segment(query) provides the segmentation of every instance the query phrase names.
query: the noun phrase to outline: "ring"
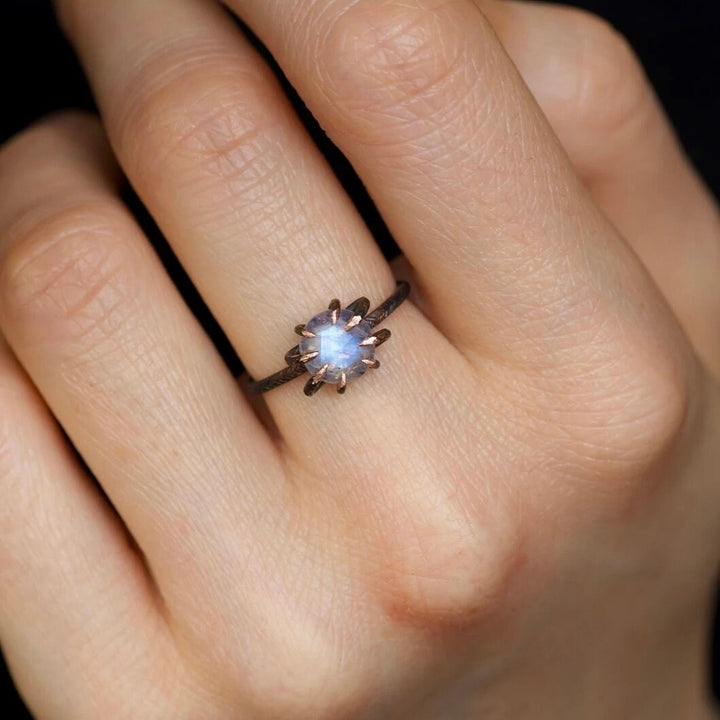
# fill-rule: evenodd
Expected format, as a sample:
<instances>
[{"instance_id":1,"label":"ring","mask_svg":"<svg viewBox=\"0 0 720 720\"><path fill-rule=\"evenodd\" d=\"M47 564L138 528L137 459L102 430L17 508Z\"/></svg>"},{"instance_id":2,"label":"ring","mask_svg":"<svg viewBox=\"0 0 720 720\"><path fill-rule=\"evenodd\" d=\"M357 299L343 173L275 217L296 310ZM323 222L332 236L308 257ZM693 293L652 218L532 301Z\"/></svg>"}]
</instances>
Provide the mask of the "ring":
<instances>
[{"instance_id":1,"label":"ring","mask_svg":"<svg viewBox=\"0 0 720 720\"><path fill-rule=\"evenodd\" d=\"M307 323L295 326L295 332L301 336L301 341L284 355L287 367L263 379L249 382L246 388L250 394L255 395L269 391L307 372L311 375L304 388L305 395L312 396L325 383L335 384L338 393L344 393L348 382L362 375L370 368L377 369L380 363L375 357L375 349L391 336L390 330L384 329L373 332L374 328L386 319L407 297L411 286L405 281L399 281L395 292L369 314L370 301L365 297L360 297L342 309L339 299L332 299L327 310L314 315Z\"/></svg>"}]
</instances>

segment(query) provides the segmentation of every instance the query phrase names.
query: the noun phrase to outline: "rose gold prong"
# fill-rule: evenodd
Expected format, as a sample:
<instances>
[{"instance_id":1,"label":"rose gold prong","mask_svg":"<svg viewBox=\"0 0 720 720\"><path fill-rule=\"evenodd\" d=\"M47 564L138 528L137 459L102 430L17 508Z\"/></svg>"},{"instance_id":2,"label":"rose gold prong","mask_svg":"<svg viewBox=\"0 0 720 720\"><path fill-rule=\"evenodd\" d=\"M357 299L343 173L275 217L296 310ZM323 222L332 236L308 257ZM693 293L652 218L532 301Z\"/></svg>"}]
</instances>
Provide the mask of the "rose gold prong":
<instances>
[{"instance_id":1,"label":"rose gold prong","mask_svg":"<svg viewBox=\"0 0 720 720\"><path fill-rule=\"evenodd\" d=\"M329 364L325 364L312 376L312 380L314 384L318 384L322 379L326 373L329 367Z\"/></svg>"},{"instance_id":2,"label":"rose gold prong","mask_svg":"<svg viewBox=\"0 0 720 720\"><path fill-rule=\"evenodd\" d=\"M341 306L339 299L335 298L336 299L332 299L329 305L329 310L333 311L332 312L332 321L333 325L337 323L339 318Z\"/></svg>"},{"instance_id":3,"label":"rose gold prong","mask_svg":"<svg viewBox=\"0 0 720 720\"><path fill-rule=\"evenodd\" d=\"M337 385L337 393L342 394L345 392L347 384L347 379L346 374L344 371L341 375L339 383Z\"/></svg>"},{"instance_id":4,"label":"rose gold prong","mask_svg":"<svg viewBox=\"0 0 720 720\"><path fill-rule=\"evenodd\" d=\"M351 311L354 314L358 314L364 318L367 314L370 306L370 302L368 298L364 297L360 297L355 300L346 307L346 309Z\"/></svg>"},{"instance_id":5,"label":"rose gold prong","mask_svg":"<svg viewBox=\"0 0 720 720\"><path fill-rule=\"evenodd\" d=\"M311 338L316 337L316 334L306 329L304 324L300 324L295 327L295 333L304 337Z\"/></svg>"},{"instance_id":6,"label":"rose gold prong","mask_svg":"<svg viewBox=\"0 0 720 720\"><path fill-rule=\"evenodd\" d=\"M307 381L304 387L304 394L309 397L315 394L321 387L322 383L314 383L311 376Z\"/></svg>"},{"instance_id":7,"label":"rose gold prong","mask_svg":"<svg viewBox=\"0 0 720 720\"><path fill-rule=\"evenodd\" d=\"M300 362L305 363L313 359L319 355L321 353L318 351L314 351L300 356Z\"/></svg>"},{"instance_id":8,"label":"rose gold prong","mask_svg":"<svg viewBox=\"0 0 720 720\"><path fill-rule=\"evenodd\" d=\"M375 369L377 369L380 365L379 361L375 358L363 358L362 361L365 364L370 368Z\"/></svg>"},{"instance_id":9,"label":"rose gold prong","mask_svg":"<svg viewBox=\"0 0 720 720\"><path fill-rule=\"evenodd\" d=\"M373 345L377 346L381 344L387 340L391 335L390 331L386 329L382 329L377 331L374 335L369 336L359 343L358 342L359 346L364 346Z\"/></svg>"},{"instance_id":10,"label":"rose gold prong","mask_svg":"<svg viewBox=\"0 0 720 720\"><path fill-rule=\"evenodd\" d=\"M344 326L344 331L348 331L355 327L360 323L362 319L362 315L354 315Z\"/></svg>"}]
</instances>

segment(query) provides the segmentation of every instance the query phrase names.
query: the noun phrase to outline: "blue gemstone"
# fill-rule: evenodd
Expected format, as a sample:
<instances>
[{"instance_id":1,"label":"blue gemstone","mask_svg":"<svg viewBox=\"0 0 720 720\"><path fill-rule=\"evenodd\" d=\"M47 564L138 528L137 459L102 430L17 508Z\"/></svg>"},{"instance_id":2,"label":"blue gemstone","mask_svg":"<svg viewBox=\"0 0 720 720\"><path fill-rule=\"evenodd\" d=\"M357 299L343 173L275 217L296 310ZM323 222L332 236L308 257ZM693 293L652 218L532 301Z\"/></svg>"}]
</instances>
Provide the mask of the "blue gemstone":
<instances>
[{"instance_id":1,"label":"blue gemstone","mask_svg":"<svg viewBox=\"0 0 720 720\"><path fill-rule=\"evenodd\" d=\"M345 324L355 316L351 310L343 309L338 312L337 322L333 324L333 313L330 309L317 314L305 324L306 330L314 333L316 337L302 337L299 344L300 351L302 355L318 352L318 356L306 361L305 366L312 375L327 365L327 369L322 379L329 383L338 383L344 373L347 382L367 371L368 365L362 361L374 359L375 345L360 346L361 342L371 335L372 331L368 324L362 321L356 326L348 330L344 329Z\"/></svg>"}]
</instances>

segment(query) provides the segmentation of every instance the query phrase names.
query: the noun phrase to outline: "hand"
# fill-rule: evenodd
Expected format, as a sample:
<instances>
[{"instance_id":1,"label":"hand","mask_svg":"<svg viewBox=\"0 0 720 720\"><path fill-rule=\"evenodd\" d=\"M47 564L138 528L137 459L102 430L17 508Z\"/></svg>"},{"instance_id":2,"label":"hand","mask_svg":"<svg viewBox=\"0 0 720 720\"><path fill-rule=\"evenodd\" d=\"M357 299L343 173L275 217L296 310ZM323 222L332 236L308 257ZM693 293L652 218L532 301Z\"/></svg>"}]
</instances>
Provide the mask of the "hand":
<instances>
[{"instance_id":1,"label":"hand","mask_svg":"<svg viewBox=\"0 0 720 720\"><path fill-rule=\"evenodd\" d=\"M23 133L0 152L0 327L6 340L1 355L0 639L18 685L38 719L332 720L369 718L575 720L709 718L705 650L720 537L720 290L720 224L715 206L683 157L630 51L604 24L581 13L549 6L457 0L445 2L227 0L269 48L320 122L358 171L404 253L391 268L285 101L271 74L221 8L208 0L62 0L59 14L93 84L113 153L95 120L79 115L56 116ZM411 279L414 293L388 321L394 337L377 353L383 364L338 395L329 386L307 399L297 379L251 402L226 368L119 198L113 152L255 379L279 369L294 327L325 307L331 297L385 299L398 277Z\"/></svg>"}]
</instances>

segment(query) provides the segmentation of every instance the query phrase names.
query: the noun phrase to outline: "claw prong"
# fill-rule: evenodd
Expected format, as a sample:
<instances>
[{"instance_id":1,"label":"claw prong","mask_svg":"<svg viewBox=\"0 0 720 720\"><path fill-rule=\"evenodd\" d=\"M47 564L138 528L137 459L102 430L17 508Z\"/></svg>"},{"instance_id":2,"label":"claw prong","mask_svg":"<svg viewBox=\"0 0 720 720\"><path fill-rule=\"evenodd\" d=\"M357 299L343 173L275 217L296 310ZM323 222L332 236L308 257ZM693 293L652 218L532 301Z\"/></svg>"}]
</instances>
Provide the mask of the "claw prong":
<instances>
[{"instance_id":1,"label":"claw prong","mask_svg":"<svg viewBox=\"0 0 720 720\"><path fill-rule=\"evenodd\" d=\"M333 325L337 324L340 314L341 307L340 300L334 297L329 304L329 308L332 312L332 321Z\"/></svg>"},{"instance_id":2,"label":"claw prong","mask_svg":"<svg viewBox=\"0 0 720 720\"><path fill-rule=\"evenodd\" d=\"M348 305L346 308L355 314L359 314L363 318L367 315L370 305L369 299L363 296L358 298Z\"/></svg>"},{"instance_id":3,"label":"claw prong","mask_svg":"<svg viewBox=\"0 0 720 720\"><path fill-rule=\"evenodd\" d=\"M307 330L304 324L300 324L295 326L295 333L304 337L311 338L316 337L316 334L312 332Z\"/></svg>"},{"instance_id":4,"label":"claw prong","mask_svg":"<svg viewBox=\"0 0 720 720\"><path fill-rule=\"evenodd\" d=\"M320 383L316 383L313 381L313 377L310 377L306 383L304 387L304 394L309 397L316 393L320 389L321 385Z\"/></svg>"},{"instance_id":5,"label":"claw prong","mask_svg":"<svg viewBox=\"0 0 720 720\"><path fill-rule=\"evenodd\" d=\"M390 338L391 334L389 330L385 329L381 329L374 334L366 338L358 344L361 346L373 345L377 346L383 343Z\"/></svg>"},{"instance_id":6,"label":"claw prong","mask_svg":"<svg viewBox=\"0 0 720 720\"><path fill-rule=\"evenodd\" d=\"M348 331L355 327L360 323L362 319L362 315L354 315L344 326L344 331Z\"/></svg>"},{"instance_id":7,"label":"claw prong","mask_svg":"<svg viewBox=\"0 0 720 720\"><path fill-rule=\"evenodd\" d=\"M317 384L321 382L329 367L329 364L324 364L312 377L313 384Z\"/></svg>"}]
</instances>

